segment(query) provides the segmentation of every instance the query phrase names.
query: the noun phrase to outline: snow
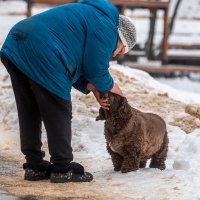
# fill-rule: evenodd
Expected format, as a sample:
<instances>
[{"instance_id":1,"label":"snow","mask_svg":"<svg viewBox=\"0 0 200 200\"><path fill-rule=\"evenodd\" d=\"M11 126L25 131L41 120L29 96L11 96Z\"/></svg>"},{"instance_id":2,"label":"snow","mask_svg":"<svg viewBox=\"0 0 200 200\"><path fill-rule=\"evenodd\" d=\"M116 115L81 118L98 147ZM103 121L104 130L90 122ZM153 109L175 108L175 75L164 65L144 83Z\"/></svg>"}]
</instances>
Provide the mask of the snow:
<instances>
[{"instance_id":1,"label":"snow","mask_svg":"<svg viewBox=\"0 0 200 200\"><path fill-rule=\"evenodd\" d=\"M197 21L200 17L199 8L200 10L200 1L198 0L192 0L188 1L186 0L182 0L180 4L180 9L178 10L177 17L180 19L197 19ZM145 17L149 16L149 11L147 10L142 10L136 9L133 13L131 10L127 10L126 13L126 14L130 15L134 17ZM177 0L171 0L170 3L169 10L169 14L171 17L174 10L175 6ZM163 14L163 12L161 11L159 11L158 15L160 18Z\"/></svg>"},{"instance_id":2,"label":"snow","mask_svg":"<svg viewBox=\"0 0 200 200\"><path fill-rule=\"evenodd\" d=\"M168 49L168 54L169 56L172 55L176 54L178 56L183 56L181 57L188 56L196 57L194 56L199 57L200 55L200 50L188 50L190 51L180 50L170 49L169 51Z\"/></svg>"},{"instance_id":3,"label":"snow","mask_svg":"<svg viewBox=\"0 0 200 200\"><path fill-rule=\"evenodd\" d=\"M145 84L153 88L156 88L156 90L164 92L165 91L166 92L167 91L170 97L176 100L182 101L185 103L199 103L200 101L200 96L197 92L197 95L194 90L194 92L186 92L182 89L183 90L178 91L174 88L164 84L160 83L154 79L148 74L142 71L134 69L127 67L126 66L122 67L119 65L115 65L114 68L115 69L124 73L125 75L130 76L135 78L139 76L140 78L140 82L143 84ZM180 82L179 79L174 79L171 81L166 80L168 79L158 79L161 83L162 81L162 80L170 85L176 85L177 87L177 84L182 86L183 89L185 87L185 85L191 84L188 86L192 85L192 84L191 80L189 83L185 84L182 83L182 79ZM196 88L200 87L199 86L199 83L198 82ZM189 80L185 78L186 82L187 81Z\"/></svg>"},{"instance_id":4,"label":"snow","mask_svg":"<svg viewBox=\"0 0 200 200\"><path fill-rule=\"evenodd\" d=\"M198 97L200 93L200 89L199 84L200 78L200 74L197 75L199 76L194 76L192 79L192 75L190 79L187 77L168 78L167 79L165 78L156 78L156 80L160 82L168 85L172 87L181 91L187 91L189 94L189 92L196 93Z\"/></svg>"},{"instance_id":5,"label":"snow","mask_svg":"<svg viewBox=\"0 0 200 200\"><path fill-rule=\"evenodd\" d=\"M90 183L80 184L52 184L47 181L43 181L35 183L27 182L22 179L23 173L21 165L25 160L20 152L18 122L16 107L9 77L4 67L0 64L0 154L8 159L17 161L20 166L19 172L8 176L0 176L0 183L1 189L4 189L13 194L20 196L32 195L50 197L54 199L57 197L75 197L91 199L112 199L163 200L167 199L180 200L200 200L200 147L199 143L200 139L200 119L185 112L185 106L196 104L200 106L199 82L193 82L186 78L169 80L165 79L156 80L146 73L142 71L116 64L111 64L111 74L118 83L126 95L129 102L132 106L145 112L150 112L157 113L166 120L169 137L169 148L166 163L167 168L163 171L156 169L149 169L148 166L144 169L139 169L138 171L125 174L118 172L114 172L111 160L105 145L105 139L103 134L104 124L102 121L94 121L98 113L99 106L91 94L86 96L74 90L72 92L73 105L72 134L72 144L74 152L74 160L83 164L87 171L94 173L94 181ZM0 2L0 44L2 44L11 26L16 22L24 18L24 15L6 15L8 8L11 13L17 9L18 12L23 14L25 8L23 2ZM45 130L43 127L43 139L44 149L47 153L47 140ZM139 33L146 31L146 28L137 21ZM35 9L35 13L40 11L40 9ZM142 37L140 33L138 39ZM46 159L50 156L47 154Z\"/></svg>"}]
</instances>

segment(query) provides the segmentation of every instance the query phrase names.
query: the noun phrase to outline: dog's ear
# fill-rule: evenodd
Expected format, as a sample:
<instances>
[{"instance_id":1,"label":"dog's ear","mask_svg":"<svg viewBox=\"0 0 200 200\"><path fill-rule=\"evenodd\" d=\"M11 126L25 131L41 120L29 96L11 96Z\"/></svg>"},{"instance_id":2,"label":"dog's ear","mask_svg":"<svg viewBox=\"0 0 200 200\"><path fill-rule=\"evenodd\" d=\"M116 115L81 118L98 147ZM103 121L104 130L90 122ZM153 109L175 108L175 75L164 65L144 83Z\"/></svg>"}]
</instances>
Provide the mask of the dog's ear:
<instances>
[{"instance_id":1,"label":"dog's ear","mask_svg":"<svg viewBox=\"0 0 200 200\"><path fill-rule=\"evenodd\" d=\"M123 118L129 118L131 114L132 114L128 104L127 101L128 100L124 97L121 97L121 105L118 111L120 117Z\"/></svg>"},{"instance_id":2,"label":"dog's ear","mask_svg":"<svg viewBox=\"0 0 200 200\"><path fill-rule=\"evenodd\" d=\"M105 116L105 112L102 107L100 107L99 112L99 116L96 117L96 121L102 120L106 120Z\"/></svg>"}]
</instances>

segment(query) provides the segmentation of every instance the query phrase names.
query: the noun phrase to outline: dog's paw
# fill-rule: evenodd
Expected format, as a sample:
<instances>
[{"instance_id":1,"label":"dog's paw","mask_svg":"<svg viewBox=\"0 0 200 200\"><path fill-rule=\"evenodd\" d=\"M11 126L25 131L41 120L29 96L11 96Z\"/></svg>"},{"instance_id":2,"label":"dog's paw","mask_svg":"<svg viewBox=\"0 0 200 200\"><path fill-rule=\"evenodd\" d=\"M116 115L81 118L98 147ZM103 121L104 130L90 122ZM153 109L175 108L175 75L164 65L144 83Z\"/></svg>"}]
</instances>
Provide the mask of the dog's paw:
<instances>
[{"instance_id":1,"label":"dog's paw","mask_svg":"<svg viewBox=\"0 0 200 200\"><path fill-rule=\"evenodd\" d=\"M120 171L122 169L120 167L116 167L115 166L114 171Z\"/></svg>"},{"instance_id":2,"label":"dog's paw","mask_svg":"<svg viewBox=\"0 0 200 200\"><path fill-rule=\"evenodd\" d=\"M165 170L166 166L165 167L165 163L160 163L153 161L152 160L149 167L152 168L157 168L161 170Z\"/></svg>"},{"instance_id":3,"label":"dog's paw","mask_svg":"<svg viewBox=\"0 0 200 200\"><path fill-rule=\"evenodd\" d=\"M126 168L122 168L121 171L122 173L126 173L138 170L138 168L132 168L130 169Z\"/></svg>"},{"instance_id":4,"label":"dog's paw","mask_svg":"<svg viewBox=\"0 0 200 200\"><path fill-rule=\"evenodd\" d=\"M166 166L164 165L162 165L158 167L158 169L163 170L167 169L166 168Z\"/></svg>"}]
</instances>

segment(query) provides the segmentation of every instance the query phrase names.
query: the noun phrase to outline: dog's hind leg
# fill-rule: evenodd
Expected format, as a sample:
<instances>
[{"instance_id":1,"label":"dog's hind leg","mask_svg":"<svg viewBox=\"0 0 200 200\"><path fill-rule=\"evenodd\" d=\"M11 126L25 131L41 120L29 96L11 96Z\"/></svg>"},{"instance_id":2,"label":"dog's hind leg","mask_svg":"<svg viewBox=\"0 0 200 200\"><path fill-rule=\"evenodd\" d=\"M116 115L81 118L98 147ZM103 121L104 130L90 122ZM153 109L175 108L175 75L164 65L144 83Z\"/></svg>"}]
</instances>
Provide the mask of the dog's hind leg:
<instances>
[{"instance_id":1,"label":"dog's hind leg","mask_svg":"<svg viewBox=\"0 0 200 200\"><path fill-rule=\"evenodd\" d=\"M163 143L159 151L154 154L151 160L150 166L148 167L153 168L157 168L161 170L163 170L167 167L165 165L165 161L167 157L168 147L169 140L166 132Z\"/></svg>"},{"instance_id":2,"label":"dog's hind leg","mask_svg":"<svg viewBox=\"0 0 200 200\"><path fill-rule=\"evenodd\" d=\"M114 168L115 171L120 171L121 169L122 164L123 160L123 157L117 153L113 152L110 147L111 146L107 145L107 149L109 153L111 156L112 161Z\"/></svg>"},{"instance_id":3,"label":"dog's hind leg","mask_svg":"<svg viewBox=\"0 0 200 200\"><path fill-rule=\"evenodd\" d=\"M143 160L145 161L140 161L140 165L139 168L145 168L146 166L147 160Z\"/></svg>"}]
</instances>

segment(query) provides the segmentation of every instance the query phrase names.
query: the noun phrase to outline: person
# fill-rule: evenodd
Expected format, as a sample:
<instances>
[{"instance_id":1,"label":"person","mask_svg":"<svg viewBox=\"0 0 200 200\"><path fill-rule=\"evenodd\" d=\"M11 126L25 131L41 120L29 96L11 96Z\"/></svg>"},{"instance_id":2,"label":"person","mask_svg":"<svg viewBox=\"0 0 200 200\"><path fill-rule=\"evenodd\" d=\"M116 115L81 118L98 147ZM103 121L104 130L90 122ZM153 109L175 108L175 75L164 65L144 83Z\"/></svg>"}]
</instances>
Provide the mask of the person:
<instances>
[{"instance_id":1,"label":"person","mask_svg":"<svg viewBox=\"0 0 200 200\"><path fill-rule=\"evenodd\" d=\"M109 109L109 104L107 100L100 99L100 93L106 93L109 91L122 95L123 94L120 88L113 80L108 70L110 58L126 53L132 49L135 44L135 27L131 20L126 17L119 14L115 6L107 0L81 0L80 2L58 6L44 12L18 22L10 31L2 47L0 54L1 60L10 75L16 102L18 113L20 133L21 150L25 157L26 162L22 165L25 171L24 179L30 181L35 180L50 179L50 181L59 183L66 182L90 182L93 178L91 173L85 171L83 166L73 161L73 156L71 144L71 128L72 108L70 91L73 87L85 94L92 92L100 105L105 109ZM43 160L45 155L41 149L42 145L41 138L41 124L43 121L47 134L48 145L50 157L50 161Z\"/></svg>"}]
</instances>

